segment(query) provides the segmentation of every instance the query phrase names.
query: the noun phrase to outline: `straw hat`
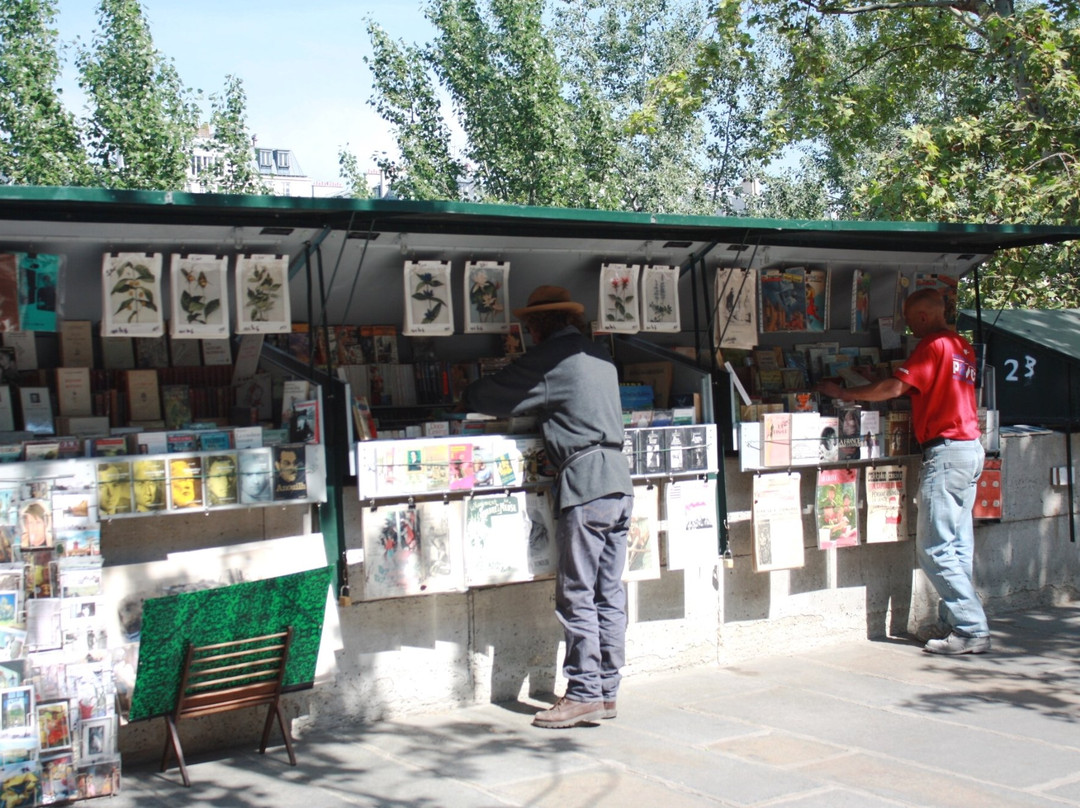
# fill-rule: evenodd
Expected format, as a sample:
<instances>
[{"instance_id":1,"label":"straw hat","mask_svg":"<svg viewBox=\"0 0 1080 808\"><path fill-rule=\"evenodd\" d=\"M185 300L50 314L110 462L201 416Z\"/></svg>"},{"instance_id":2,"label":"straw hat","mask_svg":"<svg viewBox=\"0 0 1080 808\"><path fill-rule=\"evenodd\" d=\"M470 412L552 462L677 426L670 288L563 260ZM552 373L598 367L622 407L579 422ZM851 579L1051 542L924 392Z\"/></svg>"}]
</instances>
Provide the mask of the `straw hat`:
<instances>
[{"instance_id":1,"label":"straw hat","mask_svg":"<svg viewBox=\"0 0 1080 808\"><path fill-rule=\"evenodd\" d=\"M569 291L563 287L548 285L543 285L536 288L530 295L525 307L512 310L513 314L519 318L531 314L550 311L565 311L582 315L585 309L583 305L571 300Z\"/></svg>"}]
</instances>

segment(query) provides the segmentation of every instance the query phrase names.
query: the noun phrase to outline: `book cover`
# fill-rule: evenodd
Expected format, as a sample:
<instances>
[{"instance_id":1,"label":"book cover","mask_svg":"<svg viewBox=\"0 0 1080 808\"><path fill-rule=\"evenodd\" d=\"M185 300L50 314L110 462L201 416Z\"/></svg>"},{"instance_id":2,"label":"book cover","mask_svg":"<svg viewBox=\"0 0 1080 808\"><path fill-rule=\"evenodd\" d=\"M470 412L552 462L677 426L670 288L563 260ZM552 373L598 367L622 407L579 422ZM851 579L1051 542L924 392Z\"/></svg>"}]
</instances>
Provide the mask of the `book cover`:
<instances>
[{"instance_id":1,"label":"book cover","mask_svg":"<svg viewBox=\"0 0 1080 808\"><path fill-rule=\"evenodd\" d=\"M911 417L911 412L906 410L897 410L886 412L884 432L885 454L890 457L898 457L912 454Z\"/></svg>"},{"instance_id":2,"label":"book cover","mask_svg":"<svg viewBox=\"0 0 1080 808\"><path fill-rule=\"evenodd\" d=\"M162 511L166 509L166 460L156 458L152 459L148 458L132 461L133 497L135 512L147 513Z\"/></svg>"},{"instance_id":3,"label":"book cover","mask_svg":"<svg viewBox=\"0 0 1080 808\"><path fill-rule=\"evenodd\" d=\"M857 490L858 470L853 468L831 468L818 470L815 498L815 513L817 532L817 545L819 549L854 546L859 543L857 504Z\"/></svg>"},{"instance_id":4,"label":"book cover","mask_svg":"<svg viewBox=\"0 0 1080 808\"><path fill-rule=\"evenodd\" d=\"M875 410L863 409L860 415L860 431L863 437L863 442L860 448L860 459L874 459L882 457L882 442L881 413Z\"/></svg>"},{"instance_id":5,"label":"book cover","mask_svg":"<svg viewBox=\"0 0 1080 808\"><path fill-rule=\"evenodd\" d=\"M295 443L304 443L317 444L321 442L318 400L313 399L293 402L291 419L289 423L289 441Z\"/></svg>"},{"instance_id":6,"label":"book cover","mask_svg":"<svg viewBox=\"0 0 1080 808\"><path fill-rule=\"evenodd\" d=\"M850 405L837 408L838 427L837 446L837 461L860 459L863 440L861 429L861 417L862 407L855 405Z\"/></svg>"},{"instance_id":7,"label":"book cover","mask_svg":"<svg viewBox=\"0 0 1080 808\"><path fill-rule=\"evenodd\" d=\"M203 365L210 366L227 365L231 365L233 361L230 343L228 339L207 339L198 341L201 347Z\"/></svg>"},{"instance_id":8,"label":"book cover","mask_svg":"<svg viewBox=\"0 0 1080 808\"><path fill-rule=\"evenodd\" d=\"M168 453L168 436L166 432L159 431L144 432L136 433L134 438L135 446L134 454L146 454L150 455L163 454Z\"/></svg>"},{"instance_id":9,"label":"book cover","mask_svg":"<svg viewBox=\"0 0 1080 808\"><path fill-rule=\"evenodd\" d=\"M241 503L252 504L272 501L273 488L273 462L270 448L252 449L238 452L237 486Z\"/></svg>"},{"instance_id":10,"label":"book cover","mask_svg":"<svg viewBox=\"0 0 1080 808\"><path fill-rule=\"evenodd\" d=\"M169 367L169 360L168 345L164 335L155 337L135 337L134 342L136 367L142 369L156 369Z\"/></svg>"},{"instance_id":11,"label":"book cover","mask_svg":"<svg viewBox=\"0 0 1080 808\"><path fill-rule=\"evenodd\" d=\"M133 338L128 337L101 337L102 351L102 363L104 368L108 370L128 370L136 368Z\"/></svg>"},{"instance_id":12,"label":"book cover","mask_svg":"<svg viewBox=\"0 0 1080 808\"><path fill-rule=\"evenodd\" d=\"M806 302L805 269L798 267L784 269L764 270L760 275L761 305L761 331L765 333L806 330Z\"/></svg>"},{"instance_id":13,"label":"book cover","mask_svg":"<svg viewBox=\"0 0 1080 808\"><path fill-rule=\"evenodd\" d=\"M308 381L300 379L286 379L282 385L282 393L281 416L279 423L281 428L289 429L292 420L295 403L301 401L306 401L311 399Z\"/></svg>"},{"instance_id":14,"label":"book cover","mask_svg":"<svg viewBox=\"0 0 1080 808\"><path fill-rule=\"evenodd\" d=\"M60 269L63 259L62 255L35 253L20 253L18 264L19 308L19 329L24 332L46 331L54 333L57 329L56 309L58 294Z\"/></svg>"},{"instance_id":15,"label":"book cover","mask_svg":"<svg viewBox=\"0 0 1080 808\"><path fill-rule=\"evenodd\" d=\"M98 493L98 510L104 516L108 516L131 513L133 508L131 485L131 462L113 460L97 463L95 469Z\"/></svg>"},{"instance_id":16,"label":"book cover","mask_svg":"<svg viewBox=\"0 0 1080 808\"><path fill-rule=\"evenodd\" d=\"M687 431L680 427L673 427L664 430L665 448L667 455L669 474L680 474L687 471Z\"/></svg>"},{"instance_id":17,"label":"book cover","mask_svg":"<svg viewBox=\"0 0 1080 808\"><path fill-rule=\"evenodd\" d=\"M19 387L23 426L23 430L37 434L54 434L53 414L48 387L43 387Z\"/></svg>"},{"instance_id":18,"label":"book cover","mask_svg":"<svg viewBox=\"0 0 1080 808\"><path fill-rule=\"evenodd\" d=\"M763 430L763 441L762 458L765 466L788 466L791 462L791 417L789 413L767 413L762 416Z\"/></svg>"},{"instance_id":19,"label":"book cover","mask_svg":"<svg viewBox=\"0 0 1080 808\"><path fill-rule=\"evenodd\" d=\"M0 255L0 332L19 330L18 281L18 254L4 253Z\"/></svg>"},{"instance_id":20,"label":"book cover","mask_svg":"<svg viewBox=\"0 0 1080 808\"><path fill-rule=\"evenodd\" d=\"M219 507L237 504L239 500L238 495L238 462L236 453L210 454L205 460L205 486L206 502L209 507Z\"/></svg>"},{"instance_id":21,"label":"book cover","mask_svg":"<svg viewBox=\"0 0 1080 808\"><path fill-rule=\"evenodd\" d=\"M202 430L197 433L200 451L222 451L234 448L232 445L232 432L228 430Z\"/></svg>"},{"instance_id":22,"label":"book cover","mask_svg":"<svg viewBox=\"0 0 1080 808\"><path fill-rule=\"evenodd\" d=\"M59 337L61 365L66 368L93 368L94 361L92 323L88 320L62 320L59 325Z\"/></svg>"},{"instance_id":23,"label":"book cover","mask_svg":"<svg viewBox=\"0 0 1080 808\"><path fill-rule=\"evenodd\" d=\"M824 269L812 270L808 269L805 273L806 307L806 331L823 333L828 330L829 310L829 271Z\"/></svg>"},{"instance_id":24,"label":"book cover","mask_svg":"<svg viewBox=\"0 0 1080 808\"><path fill-rule=\"evenodd\" d=\"M45 440L41 441L26 441L23 443L24 455L24 460L28 461L43 460L54 460L60 458L60 445L59 441L53 440Z\"/></svg>"},{"instance_id":25,"label":"book cover","mask_svg":"<svg viewBox=\"0 0 1080 808\"><path fill-rule=\"evenodd\" d=\"M174 510L181 510L201 508L204 500L202 458L195 456L178 456L168 459L168 495L169 509Z\"/></svg>"},{"instance_id":26,"label":"book cover","mask_svg":"<svg viewBox=\"0 0 1080 808\"><path fill-rule=\"evenodd\" d=\"M91 439L91 456L96 457L110 457L123 456L128 454L127 438L121 436L105 436Z\"/></svg>"},{"instance_id":27,"label":"book cover","mask_svg":"<svg viewBox=\"0 0 1080 808\"><path fill-rule=\"evenodd\" d=\"M163 416L166 429L177 430L181 428L192 420L191 393L190 387L185 384L167 384L161 386L161 396L163 408Z\"/></svg>"},{"instance_id":28,"label":"book cover","mask_svg":"<svg viewBox=\"0 0 1080 808\"><path fill-rule=\"evenodd\" d=\"M263 428L260 426L248 426L244 427L235 427L232 431L233 436L234 448L241 449L259 448L263 446Z\"/></svg>"},{"instance_id":29,"label":"book cover","mask_svg":"<svg viewBox=\"0 0 1080 808\"><path fill-rule=\"evenodd\" d=\"M791 465L815 465L820 461L819 448L821 437L821 425L819 413L814 412L795 412L790 415L791 425Z\"/></svg>"},{"instance_id":30,"label":"book cover","mask_svg":"<svg viewBox=\"0 0 1080 808\"><path fill-rule=\"evenodd\" d=\"M819 431L818 460L826 463L838 461L839 420L837 416L819 416Z\"/></svg>"},{"instance_id":31,"label":"book cover","mask_svg":"<svg viewBox=\"0 0 1080 808\"><path fill-rule=\"evenodd\" d=\"M640 450L643 461L643 473L649 475L665 474L668 470L664 434L662 429L649 427L640 431Z\"/></svg>"},{"instance_id":32,"label":"book cover","mask_svg":"<svg viewBox=\"0 0 1080 808\"><path fill-rule=\"evenodd\" d=\"M35 332L29 331L3 332L3 345L14 353L14 367L21 371L38 368L37 344Z\"/></svg>"},{"instance_id":33,"label":"book cover","mask_svg":"<svg viewBox=\"0 0 1080 808\"><path fill-rule=\"evenodd\" d=\"M8 385L0 385L0 432L9 432L15 430L15 417L11 389Z\"/></svg>"},{"instance_id":34,"label":"book cover","mask_svg":"<svg viewBox=\"0 0 1080 808\"><path fill-rule=\"evenodd\" d=\"M199 450L198 436L195 432L189 431L168 432L166 436L168 453L181 453L194 452Z\"/></svg>"},{"instance_id":35,"label":"book cover","mask_svg":"<svg viewBox=\"0 0 1080 808\"><path fill-rule=\"evenodd\" d=\"M473 444L468 442L450 444L448 448L449 461L449 486L451 490L464 489L471 489L475 483L475 473L473 463Z\"/></svg>"},{"instance_id":36,"label":"book cover","mask_svg":"<svg viewBox=\"0 0 1080 808\"><path fill-rule=\"evenodd\" d=\"M177 339L169 336L168 341L169 353L172 367L201 367L201 353L198 339Z\"/></svg>"},{"instance_id":37,"label":"book cover","mask_svg":"<svg viewBox=\"0 0 1080 808\"><path fill-rule=\"evenodd\" d=\"M273 447L274 469L273 501L305 499L308 493L306 475L306 444L284 444Z\"/></svg>"},{"instance_id":38,"label":"book cover","mask_svg":"<svg viewBox=\"0 0 1080 808\"><path fill-rule=\"evenodd\" d=\"M129 421L156 421L162 419L158 377L157 371L153 369L138 369L126 371L128 414Z\"/></svg>"}]
</instances>

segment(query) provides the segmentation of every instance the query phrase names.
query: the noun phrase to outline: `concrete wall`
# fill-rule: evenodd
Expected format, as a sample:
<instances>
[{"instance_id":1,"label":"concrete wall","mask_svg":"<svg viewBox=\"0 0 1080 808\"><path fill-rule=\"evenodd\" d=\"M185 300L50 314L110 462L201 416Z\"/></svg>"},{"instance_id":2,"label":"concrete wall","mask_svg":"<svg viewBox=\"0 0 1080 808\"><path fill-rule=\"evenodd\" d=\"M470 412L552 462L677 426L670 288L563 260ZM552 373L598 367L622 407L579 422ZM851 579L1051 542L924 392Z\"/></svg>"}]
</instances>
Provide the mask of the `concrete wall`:
<instances>
[{"instance_id":1,"label":"concrete wall","mask_svg":"<svg viewBox=\"0 0 1080 808\"><path fill-rule=\"evenodd\" d=\"M937 602L915 562L913 541L822 551L813 548L812 513L805 514L806 565L796 570L755 574L751 566L749 522L739 514L750 510L751 474L739 474L737 462L728 461L728 494L734 567L728 570L717 558L690 570L664 573L659 580L631 583L627 676L704 665L724 665L765 653L791 652L847 639L905 633L933 620ZM338 655L338 680L286 698L286 707L298 727L375 721L392 715L443 710L480 702L512 700L530 694L541 698L561 691L561 629L554 616L554 583L550 580L472 590L465 593L354 603L341 609L344 649ZM990 614L1074 600L1080 587L1080 546L1069 541L1066 488L1051 485L1051 468L1066 465L1065 436L1054 433L1006 436L1002 450L1006 517L999 523L976 523L976 581ZM228 719L183 728L186 751L258 740L258 724ZM131 760L159 754L163 736L159 721L122 729L122 750ZM346 498L349 544L358 546L359 503ZM296 527L295 520L267 512L263 530L276 533ZM813 469L803 471L803 503L812 503ZM913 486L918 460L909 461ZM350 572L355 582L363 576L357 567ZM1080 442L1074 440L1073 453L1080 458ZM130 520L133 530L144 520Z\"/></svg>"}]
</instances>

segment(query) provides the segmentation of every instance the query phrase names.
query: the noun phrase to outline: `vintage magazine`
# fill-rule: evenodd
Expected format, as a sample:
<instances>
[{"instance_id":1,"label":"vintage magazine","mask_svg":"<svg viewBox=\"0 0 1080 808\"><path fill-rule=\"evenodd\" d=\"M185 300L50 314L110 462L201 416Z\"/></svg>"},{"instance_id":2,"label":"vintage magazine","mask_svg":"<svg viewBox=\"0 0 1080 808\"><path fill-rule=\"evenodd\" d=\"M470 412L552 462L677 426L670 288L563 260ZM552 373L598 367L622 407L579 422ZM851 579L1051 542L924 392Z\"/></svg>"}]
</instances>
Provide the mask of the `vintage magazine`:
<instances>
[{"instance_id":1,"label":"vintage magazine","mask_svg":"<svg viewBox=\"0 0 1080 808\"><path fill-rule=\"evenodd\" d=\"M806 330L806 315L807 307L805 277L805 270L801 267L765 270L760 274L761 318L761 329L763 333Z\"/></svg>"},{"instance_id":2,"label":"vintage magazine","mask_svg":"<svg viewBox=\"0 0 1080 808\"><path fill-rule=\"evenodd\" d=\"M807 269L805 274L806 294L806 330L812 332L824 332L828 330L829 314L829 272L825 269L811 270Z\"/></svg>"},{"instance_id":3,"label":"vintage magazine","mask_svg":"<svg viewBox=\"0 0 1080 808\"><path fill-rule=\"evenodd\" d=\"M902 465L865 467L865 480L867 511L866 538L867 543L892 542L907 539L908 523L906 485L906 467Z\"/></svg>"},{"instance_id":4,"label":"vintage magazine","mask_svg":"<svg viewBox=\"0 0 1080 808\"><path fill-rule=\"evenodd\" d=\"M873 275L868 270L860 269L854 269L853 274L851 298L852 300L850 333L868 333L870 329L870 288Z\"/></svg>"},{"instance_id":5,"label":"vintage magazine","mask_svg":"<svg viewBox=\"0 0 1080 808\"><path fill-rule=\"evenodd\" d=\"M858 469L836 468L823 468L818 471L815 499L815 510L818 550L859 545L857 484Z\"/></svg>"},{"instance_id":6,"label":"vintage magazine","mask_svg":"<svg viewBox=\"0 0 1080 808\"><path fill-rule=\"evenodd\" d=\"M752 532L753 538L753 569L758 572L803 567L805 562L805 554L800 492L801 474L797 472L780 472L756 475L753 480Z\"/></svg>"}]
</instances>

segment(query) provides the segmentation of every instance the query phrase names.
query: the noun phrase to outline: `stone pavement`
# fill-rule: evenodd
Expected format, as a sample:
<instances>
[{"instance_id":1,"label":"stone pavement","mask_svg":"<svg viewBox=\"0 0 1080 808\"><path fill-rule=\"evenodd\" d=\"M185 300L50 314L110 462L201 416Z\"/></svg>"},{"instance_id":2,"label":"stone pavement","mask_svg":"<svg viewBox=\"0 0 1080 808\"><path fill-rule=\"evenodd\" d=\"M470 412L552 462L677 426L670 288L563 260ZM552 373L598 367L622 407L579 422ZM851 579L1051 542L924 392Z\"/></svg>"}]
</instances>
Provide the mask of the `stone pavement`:
<instances>
[{"instance_id":1,"label":"stone pavement","mask_svg":"<svg viewBox=\"0 0 1080 808\"><path fill-rule=\"evenodd\" d=\"M781 806L785 808L988 807L1080 807L1080 608L1079 604L1003 615L992 621L994 651L984 656L947 658L924 654L914 642L902 639L845 643L792 656L771 656L743 664L624 679L617 719L568 730L541 730L528 725L536 704L495 704L362 725L311 730L296 740L298 767L290 768L282 745L261 756L253 748L196 756L188 765L193 787L185 789L175 768L161 775L152 764L125 768L121 793L102 804L109 808L172 806L274 807L484 808L502 806L561 808Z\"/></svg>"}]
</instances>

